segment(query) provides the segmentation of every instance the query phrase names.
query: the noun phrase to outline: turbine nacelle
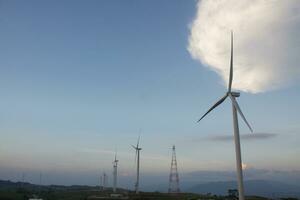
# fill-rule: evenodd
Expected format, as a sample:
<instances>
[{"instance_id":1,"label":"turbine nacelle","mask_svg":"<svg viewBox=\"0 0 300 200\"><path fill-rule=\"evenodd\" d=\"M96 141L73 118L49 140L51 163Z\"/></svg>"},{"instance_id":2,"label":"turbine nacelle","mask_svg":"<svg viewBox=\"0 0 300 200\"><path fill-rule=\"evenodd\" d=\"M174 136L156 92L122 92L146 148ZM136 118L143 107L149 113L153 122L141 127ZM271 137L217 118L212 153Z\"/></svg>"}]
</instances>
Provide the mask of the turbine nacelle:
<instances>
[{"instance_id":1,"label":"turbine nacelle","mask_svg":"<svg viewBox=\"0 0 300 200\"><path fill-rule=\"evenodd\" d=\"M130 145L137 151L138 151L142 150L142 148L134 146L135 145Z\"/></svg>"},{"instance_id":2,"label":"turbine nacelle","mask_svg":"<svg viewBox=\"0 0 300 200\"><path fill-rule=\"evenodd\" d=\"M238 92L228 92L227 95L230 95L234 97L239 97L240 95L240 93Z\"/></svg>"}]
</instances>

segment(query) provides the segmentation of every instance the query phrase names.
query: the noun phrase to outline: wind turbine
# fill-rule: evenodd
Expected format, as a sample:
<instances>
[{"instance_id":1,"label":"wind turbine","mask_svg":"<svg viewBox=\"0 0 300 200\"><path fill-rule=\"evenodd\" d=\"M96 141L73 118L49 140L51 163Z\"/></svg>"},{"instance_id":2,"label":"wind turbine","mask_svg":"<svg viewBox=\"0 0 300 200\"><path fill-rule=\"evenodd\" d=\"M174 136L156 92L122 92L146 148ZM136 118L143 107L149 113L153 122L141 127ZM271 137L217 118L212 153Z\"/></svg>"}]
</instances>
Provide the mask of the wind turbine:
<instances>
[{"instance_id":1,"label":"wind turbine","mask_svg":"<svg viewBox=\"0 0 300 200\"><path fill-rule=\"evenodd\" d=\"M138 139L137 144L136 146L132 145L131 145L135 150L136 152L135 157L135 161L137 165L137 174L136 176L135 191L137 195L139 192L139 176L140 160L140 151L143 149L139 147L140 135L139 135Z\"/></svg>"},{"instance_id":2,"label":"wind turbine","mask_svg":"<svg viewBox=\"0 0 300 200\"><path fill-rule=\"evenodd\" d=\"M114 176L113 185L113 192L116 193L117 185L117 165L118 167L117 153L115 153L115 158L113 162L113 170L114 168L113 173L113 178Z\"/></svg>"},{"instance_id":3,"label":"wind turbine","mask_svg":"<svg viewBox=\"0 0 300 200\"><path fill-rule=\"evenodd\" d=\"M230 69L229 80L228 89L227 93L208 110L198 121L198 122L204 118L208 113L224 102L224 100L228 97L231 99L232 105L233 120L234 138L235 142L236 160L237 176L238 182L239 200L244 200L244 194L243 177L242 164L241 153L240 142L239 129L237 113L238 112L252 133L253 131L250 125L247 121L240 108L236 100L236 98L240 96L240 92L234 92L230 89L232 89L233 73L233 34L231 31L231 52Z\"/></svg>"}]
</instances>

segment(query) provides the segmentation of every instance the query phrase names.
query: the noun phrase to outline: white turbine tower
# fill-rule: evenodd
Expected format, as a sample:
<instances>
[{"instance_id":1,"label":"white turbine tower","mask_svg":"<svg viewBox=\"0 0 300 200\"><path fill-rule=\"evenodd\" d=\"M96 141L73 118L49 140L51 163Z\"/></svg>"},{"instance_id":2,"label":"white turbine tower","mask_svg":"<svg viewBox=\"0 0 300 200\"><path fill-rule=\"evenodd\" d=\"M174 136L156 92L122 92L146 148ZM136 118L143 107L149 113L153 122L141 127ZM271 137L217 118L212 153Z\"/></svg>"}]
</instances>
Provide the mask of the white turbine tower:
<instances>
[{"instance_id":1,"label":"white turbine tower","mask_svg":"<svg viewBox=\"0 0 300 200\"><path fill-rule=\"evenodd\" d=\"M235 142L236 160L237 176L238 182L239 200L244 200L244 193L243 178L242 163L241 154L240 141L239 130L237 112L238 112L252 133L253 131L251 127L244 116L236 100L236 98L240 96L240 93L231 91L232 86L233 74L233 34L231 31L231 54L230 67L229 82L228 89L227 93L206 112L198 121L198 122L204 118L207 114L222 103L228 96L231 100L232 104L233 119L234 137Z\"/></svg>"},{"instance_id":2,"label":"white turbine tower","mask_svg":"<svg viewBox=\"0 0 300 200\"><path fill-rule=\"evenodd\" d=\"M117 187L117 169L118 165L117 154L115 154L115 158L113 162L113 179L114 177L113 182L113 192L116 193Z\"/></svg>"},{"instance_id":3,"label":"white turbine tower","mask_svg":"<svg viewBox=\"0 0 300 200\"><path fill-rule=\"evenodd\" d=\"M140 151L143 149L139 147L140 135L138 138L137 144L136 146L132 145L132 146L135 150L136 152L135 157L135 161L137 165L137 174L136 176L135 191L137 195L139 192L139 177L140 161Z\"/></svg>"}]
</instances>

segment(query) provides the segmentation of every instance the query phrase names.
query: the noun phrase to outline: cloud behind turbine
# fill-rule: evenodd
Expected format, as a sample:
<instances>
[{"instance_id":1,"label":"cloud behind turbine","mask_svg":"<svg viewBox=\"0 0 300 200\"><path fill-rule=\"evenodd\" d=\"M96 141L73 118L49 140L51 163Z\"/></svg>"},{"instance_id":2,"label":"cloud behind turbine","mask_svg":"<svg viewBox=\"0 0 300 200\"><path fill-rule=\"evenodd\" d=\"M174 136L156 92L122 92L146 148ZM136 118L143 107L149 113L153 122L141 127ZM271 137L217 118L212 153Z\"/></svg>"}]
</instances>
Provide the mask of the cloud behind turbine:
<instances>
[{"instance_id":1,"label":"cloud behind turbine","mask_svg":"<svg viewBox=\"0 0 300 200\"><path fill-rule=\"evenodd\" d=\"M298 79L300 75L300 40L298 36L300 35L300 5L298 0L274 1L248 0L221 0L217 1L209 0L203 0L198 2L198 8L196 16L191 26L188 49L192 57L219 74L222 78L225 85L228 81L230 53L230 30L234 30L234 75L233 88L243 91L255 93L279 88L287 85Z\"/></svg>"}]
</instances>

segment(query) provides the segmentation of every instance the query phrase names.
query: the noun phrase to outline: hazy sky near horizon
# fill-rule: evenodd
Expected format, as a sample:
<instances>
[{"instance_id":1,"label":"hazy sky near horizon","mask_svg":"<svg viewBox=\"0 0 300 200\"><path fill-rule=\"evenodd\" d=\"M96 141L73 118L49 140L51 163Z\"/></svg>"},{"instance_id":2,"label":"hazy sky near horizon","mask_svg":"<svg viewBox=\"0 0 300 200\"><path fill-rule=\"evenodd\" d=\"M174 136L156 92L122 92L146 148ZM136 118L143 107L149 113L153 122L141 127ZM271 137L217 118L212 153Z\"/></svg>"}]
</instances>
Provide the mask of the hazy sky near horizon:
<instances>
[{"instance_id":1,"label":"hazy sky near horizon","mask_svg":"<svg viewBox=\"0 0 300 200\"><path fill-rule=\"evenodd\" d=\"M168 1L115 1L73 1L69 0L57 1L17 1L0 1L0 137L0 177L16 179L23 172L31 173L48 172L61 178L65 172L82 175L97 171L111 172L114 152L118 152L120 174L126 176L134 173L134 151L130 145L135 144L141 128L141 171L147 173L168 173L171 156L171 147L174 143L177 147L178 165L180 172L188 172L200 170L235 170L235 158L233 141L229 138L232 134L232 119L230 102L227 101L204 119L200 124L195 122L226 90L218 74L192 58L188 49L190 30L197 13L197 1L172 0ZM259 169L300 170L300 105L300 83L295 81L289 86L255 94L242 92L238 101L246 117L256 133L250 137L244 123L240 121L242 141L243 162L248 166ZM229 39L230 35L218 35ZM72 182L72 178L68 178L68 183Z\"/></svg>"}]
</instances>

